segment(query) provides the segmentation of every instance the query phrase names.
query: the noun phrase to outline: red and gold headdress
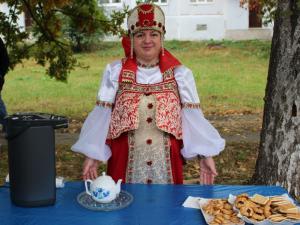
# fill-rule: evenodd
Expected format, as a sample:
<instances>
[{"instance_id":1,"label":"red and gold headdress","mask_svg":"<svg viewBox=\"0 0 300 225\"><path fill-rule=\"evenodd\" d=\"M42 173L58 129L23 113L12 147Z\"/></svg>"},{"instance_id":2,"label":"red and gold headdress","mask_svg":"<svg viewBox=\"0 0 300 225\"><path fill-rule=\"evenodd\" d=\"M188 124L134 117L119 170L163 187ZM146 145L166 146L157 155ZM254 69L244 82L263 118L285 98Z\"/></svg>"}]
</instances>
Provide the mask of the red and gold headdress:
<instances>
[{"instance_id":1,"label":"red and gold headdress","mask_svg":"<svg viewBox=\"0 0 300 225\"><path fill-rule=\"evenodd\" d=\"M149 3L143 3L138 5L130 11L127 21L128 30L128 34L134 34L139 31L142 30L151 29L156 30L160 32L163 34L166 32L165 27L165 18L164 14L162 10L159 6Z\"/></svg>"},{"instance_id":2,"label":"red and gold headdress","mask_svg":"<svg viewBox=\"0 0 300 225\"><path fill-rule=\"evenodd\" d=\"M164 14L162 10L159 6L149 3L143 3L138 5L130 11L127 21L128 29L128 36L123 37L122 42L126 58L123 59L122 68L120 74L120 82L134 82L136 75L137 67L136 59L133 50L133 38L134 34L142 30L155 30L161 33L162 43L162 48L159 57L159 66L162 74L167 73L171 71L173 73L174 68L182 64L177 59L163 47L163 40L165 32L165 18ZM130 76L127 75L130 74Z\"/></svg>"},{"instance_id":3,"label":"red and gold headdress","mask_svg":"<svg viewBox=\"0 0 300 225\"><path fill-rule=\"evenodd\" d=\"M162 47L162 54L164 54L163 42L165 31L166 33L165 26L165 17L163 12L161 8L158 6L154 4L150 3L143 3L139 4L129 12L128 18L127 20L128 32L128 36L129 36L131 40L130 49L130 58L133 58L133 35L138 32L142 30L155 30L161 33Z\"/></svg>"}]
</instances>

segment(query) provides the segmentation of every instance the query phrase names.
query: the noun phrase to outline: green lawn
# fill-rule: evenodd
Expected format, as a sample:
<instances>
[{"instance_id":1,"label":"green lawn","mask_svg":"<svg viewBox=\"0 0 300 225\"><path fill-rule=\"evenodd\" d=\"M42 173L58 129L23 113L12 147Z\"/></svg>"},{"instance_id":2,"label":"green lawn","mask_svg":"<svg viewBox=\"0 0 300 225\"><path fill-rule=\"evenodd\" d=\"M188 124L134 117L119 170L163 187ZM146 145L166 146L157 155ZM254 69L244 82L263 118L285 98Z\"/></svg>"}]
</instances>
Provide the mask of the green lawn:
<instances>
[{"instance_id":1,"label":"green lawn","mask_svg":"<svg viewBox=\"0 0 300 225\"><path fill-rule=\"evenodd\" d=\"M231 113L256 112L262 110L264 93L266 82L268 63L268 57L270 49L270 42L263 41L223 42L190 42L169 41L164 44L179 60L193 71L201 101L202 108L207 113ZM74 118L83 119L94 105L99 84L105 65L113 61L122 57L123 53L120 48L120 44L115 42L101 43L101 51L90 53L79 54L76 56L79 62L90 67L88 69L78 68L70 73L68 83L58 82L46 76L44 68L36 65L32 60L26 61L17 67L7 75L6 82L2 94L7 106L9 113L30 111L41 112L46 112L65 115ZM209 44L221 44L222 48L208 48Z\"/></svg>"},{"instance_id":2,"label":"green lawn","mask_svg":"<svg viewBox=\"0 0 300 225\"><path fill-rule=\"evenodd\" d=\"M168 41L165 45L169 50L194 72L196 82L201 101L202 108L206 114L248 113L255 112L262 112L264 91L266 83L270 46L270 42L260 41L254 41L232 42L226 41L218 43L212 42L190 42ZM30 111L60 114L76 119L83 120L94 105L102 72L107 64L116 59L122 57L123 53L119 43L107 42L101 44L101 51L77 55L78 61L89 66L89 70L78 68L69 75L69 79L67 83L58 82L45 76L45 69L37 65L32 61L26 61L8 74L2 94L8 108L9 113ZM215 183L222 184L246 184L251 177L254 169L258 145L258 143L228 143L225 150L216 159L219 175ZM80 180L83 156L69 151L70 145L56 145L56 168L57 174L71 180ZM198 181L199 171L199 163L193 160L185 166L184 176L186 180ZM0 157L0 185L8 172L7 159L7 146L2 147ZM237 134L241 132L237 127L243 129L251 129L242 125L238 121L233 126L231 121L229 127L224 127L220 122L218 128L223 127L220 131L224 133ZM213 44L221 44L221 47L209 48ZM257 128L256 121L251 121ZM101 171L105 170L102 165Z\"/></svg>"}]
</instances>

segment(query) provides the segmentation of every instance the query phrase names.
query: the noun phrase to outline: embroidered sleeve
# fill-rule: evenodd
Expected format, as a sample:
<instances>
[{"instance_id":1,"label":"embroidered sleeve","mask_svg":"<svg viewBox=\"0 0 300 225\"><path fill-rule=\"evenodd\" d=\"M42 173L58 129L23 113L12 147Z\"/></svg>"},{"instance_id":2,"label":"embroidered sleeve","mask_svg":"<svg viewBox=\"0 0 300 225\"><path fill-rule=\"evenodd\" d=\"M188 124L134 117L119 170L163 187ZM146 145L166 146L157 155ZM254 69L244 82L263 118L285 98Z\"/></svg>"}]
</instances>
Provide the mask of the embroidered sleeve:
<instances>
[{"instance_id":1,"label":"embroidered sleeve","mask_svg":"<svg viewBox=\"0 0 300 225\"><path fill-rule=\"evenodd\" d=\"M107 66L103 74L102 80L100 86L97 97L96 105L92 111L90 112L83 125L80 133L79 138L75 144L71 148L74 152L79 152L91 158L96 159L102 161L107 161L111 155L111 151L108 145L106 145L106 140L108 132L111 119L111 114L113 105L118 87L118 78L120 73L121 67L121 61L116 61Z\"/></svg>"},{"instance_id":2,"label":"embroidered sleeve","mask_svg":"<svg viewBox=\"0 0 300 225\"><path fill-rule=\"evenodd\" d=\"M174 73L176 81L178 85L178 90L180 95L180 99L182 104L182 107L191 108L199 108L200 104L200 101L198 95L195 81L193 75L192 71L187 68L184 66L180 66L176 68L175 67Z\"/></svg>"},{"instance_id":3,"label":"embroidered sleeve","mask_svg":"<svg viewBox=\"0 0 300 225\"><path fill-rule=\"evenodd\" d=\"M121 68L121 61L119 60L120 61L116 61L111 64L107 65L107 66L103 74L102 79L98 93L97 98L98 101L103 102L107 102L114 103L116 94L118 89L118 80Z\"/></svg>"},{"instance_id":4,"label":"embroidered sleeve","mask_svg":"<svg viewBox=\"0 0 300 225\"><path fill-rule=\"evenodd\" d=\"M202 156L206 157L218 155L225 147L225 141L218 132L212 125L208 120L206 120L200 108L200 103L199 98L197 92L196 84L192 73L189 69L183 66L175 68L175 78L177 82L182 106L182 112L181 110L182 120L182 133L184 146L181 150L181 154L182 154L184 158L189 159L198 156Z\"/></svg>"},{"instance_id":5,"label":"embroidered sleeve","mask_svg":"<svg viewBox=\"0 0 300 225\"><path fill-rule=\"evenodd\" d=\"M183 139L184 147L180 150L184 158L189 159L197 156L201 156L208 157L218 155L225 147L225 141L218 132L213 126L204 116L201 109L190 110L188 109L182 109L182 127Z\"/></svg>"},{"instance_id":6,"label":"embroidered sleeve","mask_svg":"<svg viewBox=\"0 0 300 225\"><path fill-rule=\"evenodd\" d=\"M110 158L111 154L111 150L106 144L106 138L108 133L109 125L111 117L111 109L107 108L99 107L94 107L94 109L90 112L83 125L80 133L79 138L76 142L71 148L73 151L81 153L88 157L102 161L106 161Z\"/></svg>"}]
</instances>

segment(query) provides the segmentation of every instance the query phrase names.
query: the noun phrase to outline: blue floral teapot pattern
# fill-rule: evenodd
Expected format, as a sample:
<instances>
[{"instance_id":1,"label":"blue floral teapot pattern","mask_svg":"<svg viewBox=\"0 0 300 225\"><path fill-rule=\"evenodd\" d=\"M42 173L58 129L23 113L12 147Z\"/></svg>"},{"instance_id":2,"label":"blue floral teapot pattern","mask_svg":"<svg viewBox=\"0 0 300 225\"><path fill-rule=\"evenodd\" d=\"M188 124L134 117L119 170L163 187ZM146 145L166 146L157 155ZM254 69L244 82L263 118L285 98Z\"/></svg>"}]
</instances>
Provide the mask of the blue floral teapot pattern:
<instances>
[{"instance_id":1,"label":"blue floral teapot pattern","mask_svg":"<svg viewBox=\"0 0 300 225\"><path fill-rule=\"evenodd\" d=\"M95 201L102 203L108 203L114 200L119 194L121 190L121 185L122 179L119 179L117 183L115 183L113 179L109 176L107 176L103 171L102 175L97 178L93 181L89 179L85 181L85 185L86 193L92 197ZM89 182L91 184L88 186Z\"/></svg>"}]
</instances>

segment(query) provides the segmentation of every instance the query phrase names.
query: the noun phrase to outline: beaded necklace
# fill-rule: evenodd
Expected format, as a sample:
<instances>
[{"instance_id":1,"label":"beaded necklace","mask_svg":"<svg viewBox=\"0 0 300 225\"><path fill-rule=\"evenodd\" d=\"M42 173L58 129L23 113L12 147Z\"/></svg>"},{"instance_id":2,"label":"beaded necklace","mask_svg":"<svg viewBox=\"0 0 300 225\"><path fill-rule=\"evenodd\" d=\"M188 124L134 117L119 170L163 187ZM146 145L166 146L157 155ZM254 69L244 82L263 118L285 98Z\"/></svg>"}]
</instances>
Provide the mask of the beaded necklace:
<instances>
[{"instance_id":1,"label":"beaded necklace","mask_svg":"<svg viewBox=\"0 0 300 225\"><path fill-rule=\"evenodd\" d=\"M155 62L157 63L149 64L145 64L138 61L136 61L137 65L140 67L147 68L147 69L155 67L159 65L159 61Z\"/></svg>"}]
</instances>

